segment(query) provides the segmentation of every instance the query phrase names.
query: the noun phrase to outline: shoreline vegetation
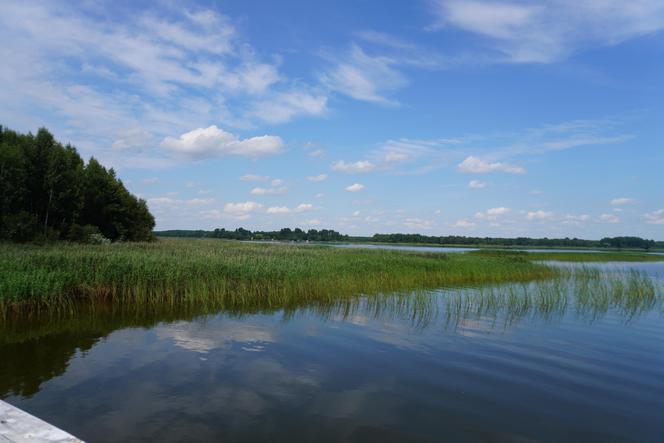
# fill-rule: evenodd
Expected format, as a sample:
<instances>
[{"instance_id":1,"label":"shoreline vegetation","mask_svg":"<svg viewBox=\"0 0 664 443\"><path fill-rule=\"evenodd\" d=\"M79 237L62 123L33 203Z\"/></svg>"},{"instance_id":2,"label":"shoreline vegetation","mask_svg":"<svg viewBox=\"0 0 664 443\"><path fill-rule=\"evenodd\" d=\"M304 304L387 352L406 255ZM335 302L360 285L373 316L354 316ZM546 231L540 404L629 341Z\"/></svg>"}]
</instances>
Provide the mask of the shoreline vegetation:
<instances>
[{"instance_id":1,"label":"shoreline vegetation","mask_svg":"<svg viewBox=\"0 0 664 443\"><path fill-rule=\"evenodd\" d=\"M351 236L327 229L320 230L312 229L305 231L299 228L292 229L284 228L278 231L251 231L240 227L234 230L216 229L210 231L204 230L167 230L154 232L155 236L167 238L211 238L231 240L328 243L408 245L419 246L510 249L515 248L544 248L623 250L664 251L664 241L657 241L633 236L607 237L597 240L589 240L574 238L540 238L520 237L512 238L490 237L442 236L427 236L419 234L405 234L401 233L385 234L375 234L371 236Z\"/></svg>"},{"instance_id":2,"label":"shoreline vegetation","mask_svg":"<svg viewBox=\"0 0 664 443\"><path fill-rule=\"evenodd\" d=\"M89 245L63 244L42 246L24 245L5 245L0 252L0 308L4 315L19 309L67 309L73 300L107 301L143 305L182 302L205 303L221 299L226 306L258 305L283 307L313 300L324 300L347 296L444 287L472 286L553 278L559 271L530 261L520 256L485 256L377 250L332 248L320 246L275 245L211 240L167 239L148 243L118 243L107 245Z\"/></svg>"},{"instance_id":3,"label":"shoreline vegetation","mask_svg":"<svg viewBox=\"0 0 664 443\"><path fill-rule=\"evenodd\" d=\"M632 253L535 253L489 250L447 254L435 252L334 248L330 246L258 243L204 239L161 239L155 242L88 245L61 243L43 246L4 244L0 251L0 311L4 319L21 311L69 311L79 302L100 302L148 308L166 304L212 305L224 308L286 308L362 295L447 288L463 288L556 279L564 271L538 262L552 260L579 261L639 261L664 260L664 256Z\"/></svg>"}]
</instances>

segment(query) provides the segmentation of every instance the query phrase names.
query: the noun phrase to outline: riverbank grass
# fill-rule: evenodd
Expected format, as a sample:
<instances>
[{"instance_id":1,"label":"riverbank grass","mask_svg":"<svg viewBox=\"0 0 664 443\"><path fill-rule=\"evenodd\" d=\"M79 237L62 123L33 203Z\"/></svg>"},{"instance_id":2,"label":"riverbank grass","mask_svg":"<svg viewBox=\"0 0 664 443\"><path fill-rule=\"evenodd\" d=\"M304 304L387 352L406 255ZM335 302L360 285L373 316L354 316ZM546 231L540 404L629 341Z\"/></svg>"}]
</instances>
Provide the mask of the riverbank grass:
<instances>
[{"instance_id":1,"label":"riverbank grass","mask_svg":"<svg viewBox=\"0 0 664 443\"><path fill-rule=\"evenodd\" d=\"M216 240L163 239L152 243L122 243L107 245L56 244L51 246L3 245L0 251L0 309L5 313L26 307L65 307L73 300L87 299L140 304L155 304L180 301L205 302L214 299L224 299L226 305L286 306L313 300L322 300L351 295L443 287L471 286L552 278L558 271L533 263L519 256L485 256L380 250L342 249L318 246L258 244Z\"/></svg>"}]
</instances>

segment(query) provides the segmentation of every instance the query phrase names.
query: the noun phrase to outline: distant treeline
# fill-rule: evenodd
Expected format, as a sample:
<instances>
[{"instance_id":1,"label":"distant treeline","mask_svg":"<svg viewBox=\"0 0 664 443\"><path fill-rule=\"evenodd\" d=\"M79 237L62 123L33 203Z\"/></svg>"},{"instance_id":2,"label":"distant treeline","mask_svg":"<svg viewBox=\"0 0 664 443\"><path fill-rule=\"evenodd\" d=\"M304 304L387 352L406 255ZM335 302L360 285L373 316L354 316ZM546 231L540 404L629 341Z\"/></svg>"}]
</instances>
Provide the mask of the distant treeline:
<instances>
[{"instance_id":1,"label":"distant treeline","mask_svg":"<svg viewBox=\"0 0 664 443\"><path fill-rule=\"evenodd\" d=\"M105 168L93 157L86 164L73 146L59 144L47 130L42 128L35 134L21 134L0 126L0 239L19 242L63 239L67 240L100 242L117 240L140 241L151 239L155 221L144 201L131 194L116 176L114 170Z\"/></svg>"},{"instance_id":2,"label":"distant treeline","mask_svg":"<svg viewBox=\"0 0 664 443\"><path fill-rule=\"evenodd\" d=\"M265 240L288 241L348 241L349 237L333 230L324 229L320 230L312 229L305 231L299 228L292 229L288 228L284 228L278 231L252 231L242 228L231 231L221 228L213 231L195 230L178 230L158 231L154 232L157 236L168 237L207 238L229 239L238 240L251 240L260 241Z\"/></svg>"},{"instance_id":3,"label":"distant treeline","mask_svg":"<svg viewBox=\"0 0 664 443\"><path fill-rule=\"evenodd\" d=\"M426 236L418 234L375 234L370 237L347 236L335 231L325 229L321 230L311 229L307 231L297 228L293 229L285 228L278 231L252 231L242 228L232 231L218 228L213 231L197 230L172 230L155 232L156 236L171 237L210 238L218 238L238 240L314 241L337 241L360 242L403 243L440 245L473 246L520 247L556 247L579 248L623 248L646 249L664 248L664 242L644 239L637 237L622 237L604 238L600 240L586 240L575 238L566 238L558 239L521 237L515 238L471 237L459 236Z\"/></svg>"},{"instance_id":4,"label":"distant treeline","mask_svg":"<svg viewBox=\"0 0 664 443\"><path fill-rule=\"evenodd\" d=\"M416 243L446 245L489 246L524 247L551 247L610 248L634 248L643 249L664 248L664 241L649 240L638 237L621 237L603 238L599 240L587 240L575 238L533 238L523 237L509 238L487 237L443 236L426 236L418 234L376 234L369 238L375 242L402 243Z\"/></svg>"}]
</instances>

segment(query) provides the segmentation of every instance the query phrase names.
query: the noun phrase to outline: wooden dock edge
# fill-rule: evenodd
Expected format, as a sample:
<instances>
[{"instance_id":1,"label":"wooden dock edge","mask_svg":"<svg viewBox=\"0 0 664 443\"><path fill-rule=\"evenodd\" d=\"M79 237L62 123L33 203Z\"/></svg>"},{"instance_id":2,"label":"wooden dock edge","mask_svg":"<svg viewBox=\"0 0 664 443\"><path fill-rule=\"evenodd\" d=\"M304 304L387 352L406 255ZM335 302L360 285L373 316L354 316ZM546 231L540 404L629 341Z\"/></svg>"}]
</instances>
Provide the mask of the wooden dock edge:
<instances>
[{"instance_id":1,"label":"wooden dock edge","mask_svg":"<svg viewBox=\"0 0 664 443\"><path fill-rule=\"evenodd\" d=\"M0 399L0 443L83 443L81 440L58 428L28 413L5 402Z\"/></svg>"}]
</instances>

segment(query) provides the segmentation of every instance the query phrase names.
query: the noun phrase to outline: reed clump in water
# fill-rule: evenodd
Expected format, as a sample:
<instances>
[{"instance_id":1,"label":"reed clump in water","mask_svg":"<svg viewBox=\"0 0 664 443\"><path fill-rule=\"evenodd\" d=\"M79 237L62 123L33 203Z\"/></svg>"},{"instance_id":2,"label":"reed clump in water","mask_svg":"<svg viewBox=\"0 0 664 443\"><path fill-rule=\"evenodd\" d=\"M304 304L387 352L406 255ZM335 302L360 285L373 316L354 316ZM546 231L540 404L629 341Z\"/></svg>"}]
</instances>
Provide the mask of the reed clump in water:
<instances>
[{"instance_id":1,"label":"reed clump in water","mask_svg":"<svg viewBox=\"0 0 664 443\"><path fill-rule=\"evenodd\" d=\"M563 318L568 312L591 321L597 320L611 311L627 322L645 313L662 307L664 299L664 283L637 271L631 271L607 273L596 269L582 268L580 269L563 269L557 278L532 282L500 285L453 291L446 291L442 296L446 325L455 327L468 319L482 319L502 322L506 326L527 318L549 321Z\"/></svg>"},{"instance_id":2,"label":"reed clump in water","mask_svg":"<svg viewBox=\"0 0 664 443\"><path fill-rule=\"evenodd\" d=\"M13 311L28 309L69 310L75 300L108 301L145 307L170 303L221 304L225 307L249 306L272 307L288 307L311 301L329 301L345 296L425 288L470 286L550 278L560 272L518 257L487 257L462 254L415 253L383 250L339 249L326 247L243 243L214 240L169 239L151 243L134 243L103 245L85 245L63 244L48 246L2 245L0 252L0 308L4 317Z\"/></svg>"},{"instance_id":3,"label":"reed clump in water","mask_svg":"<svg viewBox=\"0 0 664 443\"><path fill-rule=\"evenodd\" d=\"M537 252L506 250L500 250L483 249L470 252L472 255L488 257L520 257L524 259L536 261L552 261L575 262L653 262L664 261L664 255L651 254L643 252L624 251L624 252L617 251L595 252L591 251L583 252Z\"/></svg>"}]
</instances>

